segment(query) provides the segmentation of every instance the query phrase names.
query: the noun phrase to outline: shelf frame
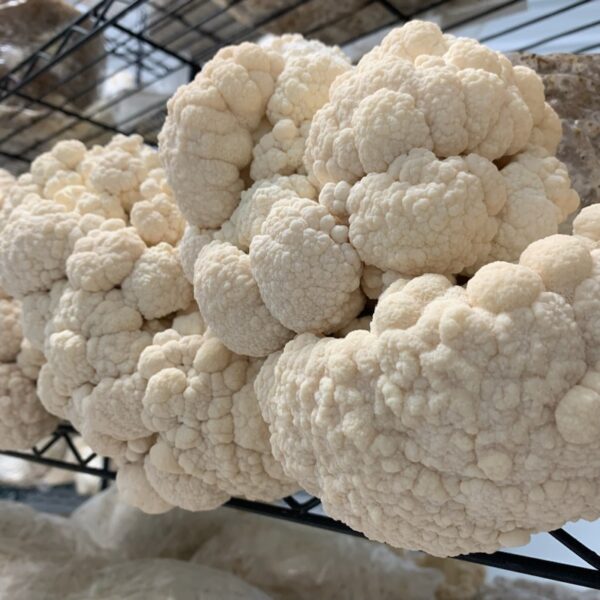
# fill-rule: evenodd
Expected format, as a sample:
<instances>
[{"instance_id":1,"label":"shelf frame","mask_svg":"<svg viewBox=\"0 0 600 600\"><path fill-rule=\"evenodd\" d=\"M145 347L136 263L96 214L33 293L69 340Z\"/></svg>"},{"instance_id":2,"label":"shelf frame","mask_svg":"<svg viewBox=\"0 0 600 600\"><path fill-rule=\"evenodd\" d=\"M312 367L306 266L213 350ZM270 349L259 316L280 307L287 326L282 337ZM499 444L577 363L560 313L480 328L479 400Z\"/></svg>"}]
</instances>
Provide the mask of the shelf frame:
<instances>
[{"instance_id":1,"label":"shelf frame","mask_svg":"<svg viewBox=\"0 0 600 600\"><path fill-rule=\"evenodd\" d=\"M490 554L478 553L457 556L455 559L569 584L600 590L600 555L563 529L557 530L546 533L590 566L582 567L504 551L499 551ZM91 467L90 462L98 456L92 452L84 457L78 450L74 441L79 434L69 423L61 423L47 442L28 451L0 451L1 454L52 467L95 476L101 479L103 489L116 479L116 472L111 466L109 459L103 458L102 467ZM301 493L283 498L278 502L270 503L252 501L241 498L231 498L224 506L261 515L357 537L365 537L362 533L355 531L343 523L316 511L321 505L321 501L316 497ZM68 448L68 456L61 460L46 456L50 449L62 439Z\"/></svg>"}]
</instances>

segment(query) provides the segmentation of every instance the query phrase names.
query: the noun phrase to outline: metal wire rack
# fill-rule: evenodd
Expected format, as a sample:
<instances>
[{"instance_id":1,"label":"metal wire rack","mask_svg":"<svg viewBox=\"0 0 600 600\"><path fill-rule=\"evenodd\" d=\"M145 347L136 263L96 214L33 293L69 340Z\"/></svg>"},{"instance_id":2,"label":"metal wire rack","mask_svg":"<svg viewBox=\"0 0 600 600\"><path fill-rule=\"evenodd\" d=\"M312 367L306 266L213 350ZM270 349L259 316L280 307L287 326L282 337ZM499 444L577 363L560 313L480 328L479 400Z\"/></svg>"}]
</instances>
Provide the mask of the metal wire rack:
<instances>
[{"instance_id":1,"label":"metal wire rack","mask_svg":"<svg viewBox=\"0 0 600 600\"><path fill-rule=\"evenodd\" d=\"M581 12L597 6L596 16L600 14L600 0L361 0L330 2L322 0L91 0L79 0L73 3L82 10L81 15L14 67L0 75L0 166L17 173L27 169L32 159L61 139L76 137L88 144L103 143L115 133L142 135L147 143L155 145L165 114L165 103L177 86L190 80L223 45L256 39L265 34L294 31L341 46L355 59L379 41L388 29L418 17L437 21L446 32L468 34L488 44L504 44L503 50L535 51L555 47L576 53L600 51L600 21ZM600 590L600 556L562 529L548 533L591 567L579 567L505 552L460 556L464 560ZM96 455L82 456L73 442L76 432L69 424L61 424L48 442L30 452L1 452L6 455L99 477L105 488L116 475L105 458L101 468L90 465ZM352 535L361 535L322 513L319 499L305 494L287 497L274 505L232 498L227 506ZM68 460L51 459L46 452L62 439L71 453ZM102 51L84 60L84 49L99 41ZM583 42L581 33L599 32ZM85 77L90 81L86 86L73 85Z\"/></svg>"},{"instance_id":2,"label":"metal wire rack","mask_svg":"<svg viewBox=\"0 0 600 600\"><path fill-rule=\"evenodd\" d=\"M355 58L374 45L388 29L416 17L436 20L447 31L457 34L470 27L468 33L488 43L514 36L518 32L531 32L529 42L521 47L504 48L510 50L535 50L559 39L567 40L568 49L575 52L588 52L600 49L599 39L583 46L575 34L594 31L600 21L580 14L586 5L593 6L599 0L555 0L543 2L531 0L348 0L337 2L315 0L92 0L93 6L26 58L0 77L0 166L19 172L26 169L34 157L61 139L75 137L89 144L102 143L116 133L138 133L150 144L154 145L164 118L165 102L177 86L190 80L222 46L247 40L253 40L268 32L298 31L306 36L341 45ZM83 52L90 44L99 44L103 51L92 55ZM553 34L535 29L541 23L553 24ZM498 22L496 29L477 29L478 24ZM517 15L517 21L505 27L506 15ZM95 95L100 99L86 105L84 100ZM89 0L78 0L75 4L89 5ZM80 82L88 79L90 83L83 88ZM557 21L566 23L555 31ZM102 76L91 77L99 69Z\"/></svg>"},{"instance_id":3,"label":"metal wire rack","mask_svg":"<svg viewBox=\"0 0 600 600\"><path fill-rule=\"evenodd\" d=\"M457 557L458 559L506 570L586 587L593 589L600 589L600 556L563 529L547 533L588 564L591 568L575 566L501 551L490 554L476 553ZM0 451L4 455L22 459L53 467L96 476L102 479L102 487L106 487L116 476L116 472L112 470L108 459L103 459L103 467L90 467L90 463L96 456L95 452L83 457L74 443L74 437L78 435L74 428L69 424L64 423L59 426L49 440L40 447L34 447L30 452ZM303 493L299 493L272 504L251 501L239 498L232 498L225 505L229 507L354 536L363 537L361 533L355 531L342 523L323 514L320 499ZM44 455L60 440L65 441L70 453L69 459L59 460Z\"/></svg>"}]
</instances>

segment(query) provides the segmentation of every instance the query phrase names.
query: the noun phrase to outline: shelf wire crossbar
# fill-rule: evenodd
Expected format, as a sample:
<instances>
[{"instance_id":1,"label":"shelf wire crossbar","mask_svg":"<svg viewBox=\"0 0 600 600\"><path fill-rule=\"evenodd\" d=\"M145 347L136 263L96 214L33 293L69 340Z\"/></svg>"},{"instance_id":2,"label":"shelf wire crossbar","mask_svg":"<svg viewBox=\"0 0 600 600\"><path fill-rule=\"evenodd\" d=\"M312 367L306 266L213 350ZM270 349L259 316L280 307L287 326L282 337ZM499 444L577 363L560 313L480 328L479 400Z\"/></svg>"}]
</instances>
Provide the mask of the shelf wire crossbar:
<instances>
[{"instance_id":1,"label":"shelf wire crossbar","mask_svg":"<svg viewBox=\"0 0 600 600\"><path fill-rule=\"evenodd\" d=\"M35 446L29 452L1 450L0 454L11 457L18 458L39 464L80 473L96 476L101 479L103 485L115 479L116 475L115 471L111 469L110 460L102 457L102 467L94 467L89 464L97 457L97 453L91 452L84 457L76 446L74 440L78 433L69 423L60 423L47 441L41 447ZM46 455L46 454L63 440L69 452L69 456L61 459Z\"/></svg>"},{"instance_id":2,"label":"shelf wire crossbar","mask_svg":"<svg viewBox=\"0 0 600 600\"><path fill-rule=\"evenodd\" d=\"M0 167L3 159L24 165L31 161L33 153L43 150L79 124L87 124L91 129L81 138L88 143L116 133L141 133L148 143L154 144L164 116L164 98L160 97L141 108L111 121L107 116L111 110L120 108L164 79L185 69L189 81L219 49L227 45L257 38L268 31L282 19L316 0L289 0L287 4L275 3L273 9L245 19L236 19L234 12L245 8L245 0L213 2L206 0L100 0L0 78L0 106L16 99L14 117L32 107L38 115L0 137ZM578 567L505 552L461 556L463 560L600 589L600 556L564 530L560 529L548 534L592 567ZM100 467L91 465L98 457L94 452L83 457L72 439L77 433L69 424L62 424L45 444L28 452L1 452L7 455L43 464L99 477L104 488L116 477L108 459L102 458ZM362 536L343 524L315 511L322 505L318 497L288 496L277 503L269 504L234 498L227 502L228 506L358 536ZM425 2L411 15L400 10L393 0L365 0L358 9L383 9L384 15L376 24L351 32L337 43L346 46L412 19L428 15L449 5L452 0L432 0ZM37 97L30 95L29 84L59 66L61 62L101 34L105 39L103 52L49 86ZM575 0L530 19L524 11L524 19L479 38L486 43L557 17L564 17L593 0ZM522 0L506 0L492 4L478 3L477 9L444 25L444 31L453 32L486 18L493 19L527 4ZM136 68L135 85L86 108L74 108L72 103L131 68ZM7 143L56 114L60 114L67 120L59 128L17 150ZM68 84L109 58L118 63L84 89L77 86L59 102L50 99L52 92L65 89ZM342 10L333 18L312 22L298 31L311 38L327 37L329 28L343 29L346 20L352 18L356 11ZM597 26L600 22L591 20L558 31L519 49L530 50ZM69 461L53 458L47 453L62 440L68 449ZM597 42L575 48L574 54L600 49Z\"/></svg>"},{"instance_id":3,"label":"shelf wire crossbar","mask_svg":"<svg viewBox=\"0 0 600 600\"><path fill-rule=\"evenodd\" d=\"M76 51L93 37L104 31L108 26L134 9L146 2L146 0L135 0L128 2L121 0L101 0L97 5L76 19L71 26L56 35L44 44L40 48L10 70L0 79L0 102L21 89L35 78L48 71L66 56ZM106 18L108 11L115 4L125 5L119 12L110 19ZM92 24L89 29L80 26L89 19ZM73 38L78 38L70 43Z\"/></svg>"},{"instance_id":4,"label":"shelf wire crossbar","mask_svg":"<svg viewBox=\"0 0 600 600\"><path fill-rule=\"evenodd\" d=\"M590 566L588 567L577 566L499 550L493 554L475 553L455 557L456 559L552 580L600 590L600 556L564 529L558 529L547 533L553 538ZM20 451L0 451L1 454L53 467L95 476L101 479L101 488L106 488L116 477L116 472L111 468L110 459L102 458L102 467L91 467L90 462L98 456L92 452L85 456L78 450L74 441L78 433L69 423L61 423L49 440L39 447L34 447L30 452ZM366 537L342 523L316 510L321 507L321 499L302 493L284 497L279 502L269 503L252 501L241 498L231 498L224 506L358 537ZM45 455L61 440L65 441L70 453L69 459L57 459Z\"/></svg>"},{"instance_id":5,"label":"shelf wire crossbar","mask_svg":"<svg viewBox=\"0 0 600 600\"><path fill-rule=\"evenodd\" d=\"M310 7L319 4L314 0L290 0L263 6L253 15L248 0L174 0L167 3L162 0L98 0L95 4L0 78L0 107L7 106L15 126L0 134L0 166L10 163L18 170L57 141L71 135L90 143L106 142L111 135L141 133L147 143L155 145L165 116L164 103L173 90L159 87L171 76L189 81L217 51L226 45L256 39L265 33L278 29L296 15L302 15L298 31L308 37L329 40L333 30L337 37L334 42L346 47L414 18L430 18L452 4L452 0L431 0L421 3L417 10L409 14L396 0L365 0L352 12L342 5L336 9L334 17L321 14L315 19L305 19ZM513 22L480 38L484 42L521 31L533 24L561 17L565 24L554 33L531 43L521 50L532 50L566 36L571 36L598 25L597 20L568 26L567 15L593 0L573 0L557 8L551 7L532 18L526 10ZM459 31L461 27L505 16L526 7L524 0L505 0L491 3L475 3L465 12L449 13L443 24L444 31ZM47 84L37 93L30 92L30 84L60 68L61 63L97 37L104 36L104 48L100 55L76 65ZM111 79L131 69L136 69L134 85L107 93ZM70 85L77 78L88 76L105 61L111 64L90 83ZM74 106L101 86L104 91L101 100L86 106ZM141 94L156 95L156 101L144 102L139 109L130 111ZM574 52L597 51L598 44L580 45ZM375 15L372 20L353 17L362 12ZM52 92L60 94L61 100L51 97ZM86 130L75 129L81 124Z\"/></svg>"}]
</instances>

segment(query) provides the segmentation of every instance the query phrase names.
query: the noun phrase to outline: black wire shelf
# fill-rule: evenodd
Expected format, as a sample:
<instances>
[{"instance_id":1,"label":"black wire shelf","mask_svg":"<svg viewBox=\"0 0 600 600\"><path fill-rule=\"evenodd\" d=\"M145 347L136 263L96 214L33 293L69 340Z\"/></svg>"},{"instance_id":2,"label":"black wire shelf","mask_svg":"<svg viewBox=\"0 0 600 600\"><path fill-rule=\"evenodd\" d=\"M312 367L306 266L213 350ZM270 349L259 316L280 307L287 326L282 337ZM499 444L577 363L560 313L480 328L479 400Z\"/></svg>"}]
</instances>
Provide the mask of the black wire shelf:
<instances>
[{"instance_id":1,"label":"black wire shelf","mask_svg":"<svg viewBox=\"0 0 600 600\"><path fill-rule=\"evenodd\" d=\"M574 584L592 589L600 589L600 556L562 528L545 534L553 538L590 566L582 567L501 551L490 554L476 553L456 557L456 559L564 583ZM116 472L111 467L109 459L103 458L102 467L91 467L90 462L98 456L92 452L84 456L76 447L74 440L79 434L69 423L61 423L49 440L39 447L34 447L30 452L0 451L0 454L52 467L95 476L101 479L101 488L105 488L116 478ZM268 503L251 501L241 498L232 498L224 506L353 536L364 537L361 533L355 531L346 525L323 514L320 499L302 492L286 497L275 503ZM45 456L49 450L62 439L66 444L69 456L62 460Z\"/></svg>"},{"instance_id":2,"label":"black wire shelf","mask_svg":"<svg viewBox=\"0 0 600 600\"><path fill-rule=\"evenodd\" d=\"M77 138L88 144L104 143L116 133L140 133L148 144L155 145L165 116L165 103L179 85L190 80L219 49L229 44L252 41L269 32L280 33L291 30L347 49L355 58L378 41L387 30L414 18L434 18L446 32L455 33L462 27L498 21L517 10L516 23L478 36L484 43L527 30L533 25L563 18L566 25L554 33L532 34L528 45L510 50L530 50L600 25L600 21L592 19L573 21L566 18L594 0L574 0L557 7L552 2L530 16L525 0L422 0L355 0L345 3L315 0L99 0L93 6L0 78L0 166L18 173L24 171L35 157L61 139ZM100 43L102 52L86 60L73 61L88 45ZM579 41L571 51L588 52L600 49L597 43L583 45ZM86 105L84 99L98 92L100 99ZM105 67L99 77L91 78L101 64ZM83 76L91 80L85 88L80 85ZM53 75L51 85L43 80Z\"/></svg>"},{"instance_id":3,"label":"black wire shelf","mask_svg":"<svg viewBox=\"0 0 600 600\"><path fill-rule=\"evenodd\" d=\"M28 169L30 161L61 139L78 138L88 145L104 143L117 133L142 135L147 144L155 145L165 116L165 103L179 85L191 80L220 48L230 44L256 40L265 34L292 31L344 48L355 59L380 40L387 30L415 18L435 18L446 32L457 34L463 27L476 27L471 35L486 43L498 41L504 36L527 33L527 43L518 42L509 50L534 51L555 41L569 40L600 25L599 19L575 17L595 0L565 0L563 4L539 3L535 14L527 10L526 0L421 0L354 0L346 2L327 2L323 0L110 0L98 0L62 30L0 77L0 166L18 173ZM600 590L600 556L562 529L547 533L590 566L581 567L505 552L465 555L457 559ZM73 443L77 432L64 422L44 445L27 452L4 451L0 454L100 478L104 488L116 477L109 460L104 458L100 467L94 466L96 454L82 455ZM320 499L300 493L270 504L232 498L226 506L356 536L362 535L323 514ZM600 52L598 40L578 40L567 47L574 53ZM101 52L66 69L67 62L87 47L100 42ZM49 449L62 440L68 448L68 458L61 460L48 456ZM499 25L477 33L477 25L491 22ZM516 17L502 26L503 18L514 13ZM535 32L536 24L544 24L543 33ZM28 502L24 491L14 497ZM455 5L443 18L436 15ZM85 99L96 95L100 98L86 103ZM86 75L89 80L85 87L80 82ZM318 10L327 4L331 11Z\"/></svg>"}]
</instances>

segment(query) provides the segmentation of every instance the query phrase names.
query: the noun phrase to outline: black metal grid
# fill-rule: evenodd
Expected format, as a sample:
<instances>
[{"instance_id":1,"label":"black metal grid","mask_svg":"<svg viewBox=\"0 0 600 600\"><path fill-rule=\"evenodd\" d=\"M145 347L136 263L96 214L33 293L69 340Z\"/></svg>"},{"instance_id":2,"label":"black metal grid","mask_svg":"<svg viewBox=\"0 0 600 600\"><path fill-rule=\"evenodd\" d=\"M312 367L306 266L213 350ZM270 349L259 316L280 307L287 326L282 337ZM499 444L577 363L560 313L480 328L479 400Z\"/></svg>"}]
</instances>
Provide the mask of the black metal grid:
<instances>
[{"instance_id":1,"label":"black metal grid","mask_svg":"<svg viewBox=\"0 0 600 600\"><path fill-rule=\"evenodd\" d=\"M490 554L477 553L456 557L457 559L556 581L578 585L594 589L600 589L600 556L575 538L563 529L547 533L588 564L592 568L575 566L501 551ZM103 459L103 468L90 467L89 463L97 456L94 452L85 457L78 451L73 440L78 434L71 425L65 423L58 426L57 430L43 446L34 448L29 452L0 451L1 454L54 467L96 476L102 479L102 488L106 487L116 476L116 472L110 468L110 460ZM286 497L279 502L270 504L237 498L230 499L225 506L358 537L365 537L342 523L322 514L321 503L318 498L302 493ZM65 441L71 455L69 460L60 460L46 457L45 453L61 439Z\"/></svg>"},{"instance_id":2,"label":"black metal grid","mask_svg":"<svg viewBox=\"0 0 600 600\"><path fill-rule=\"evenodd\" d=\"M410 13L405 10L406 0L355 0L346 9L344 3L331 2L337 9L334 18L316 17L310 10L327 0L146 0L99 0L94 6L0 79L0 107L11 104L18 111L10 117L16 125L11 129L0 129L0 167L8 167L17 172L27 169L29 162L60 139L75 137L89 144L104 143L115 133L140 133L149 144L154 144L165 115L165 102L178 84L188 81L219 48L229 44L254 39L269 31L279 32L295 24L295 29L307 36L350 48L359 40L376 38L378 33L416 17L436 18L436 12L451 5L453 0L424 0ZM519 10L526 6L525 0L488 0L476 2L440 23L446 31L452 32L466 25L496 18L511 10ZM45 88L35 96L31 93L32 85L42 76L55 72L68 57L98 38L103 38L104 52L88 64L81 64L51 88ZM104 75L92 85L104 86L101 99L86 108L75 108L75 103L91 89L68 92L70 82L104 61L106 65ZM550 7L532 20L525 11L517 24L481 38L484 43L556 16L562 16L594 0L574 0L559 8ZM578 24L550 36L532 40L522 51L600 24L597 20ZM111 92L109 82L133 73L134 77L127 87ZM595 50L598 44L573 49L580 52ZM61 94L59 101L54 96L58 90Z\"/></svg>"},{"instance_id":3,"label":"black metal grid","mask_svg":"<svg viewBox=\"0 0 600 600\"><path fill-rule=\"evenodd\" d=\"M7 132L0 129L0 167L8 167L16 172L26 169L33 158L60 139L76 137L89 144L102 143L116 133L140 133L149 144L154 144L165 115L164 105L177 83L190 80L221 46L252 40L271 30L280 31L288 18L326 0L271 0L268 8L248 15L252 0L99 0L94 6L0 79L0 106L11 104L19 106L15 122L28 111L35 115ZM453 0L422 0L416 12L402 11L401 0L363 0L359 8L341 9L333 19L305 20L295 30L309 37L351 48L362 40L375 39L389 28L416 17L435 17L435 11ZM584 568L503 552L463 555L460 559L600 590L600 557L563 530L548 533L593 567ZM116 476L106 458L101 469L89 465L96 454L82 457L73 443L74 429L63 423L45 445L30 452L1 452L6 455L100 477L104 488ZM274 505L238 499L229 500L227 506L353 535L361 536L341 523L319 513L320 500L304 496L287 497ZM70 82L103 61L108 62L104 74L95 84L107 87L107 82L126 73L135 73L133 84L114 93L104 93L100 101L85 108L74 108L79 97L90 90L80 90L57 101L52 92L67 89ZM99 37L103 37L104 53L59 81L54 87L32 97L30 84L59 67L67 57ZM525 7L525 0L488 0L477 2L462 16L441 24L445 31L454 32L461 27L486 19L493 19L509 10ZM574 0L558 8L549 7L544 13L531 19L525 11L519 23L479 38L485 43L553 18L565 16L594 0ZM530 50L547 43L597 26L600 21L590 20L564 29L552 35L544 35L515 50ZM66 441L72 460L55 460L44 454L61 439ZM598 51L600 42L572 48L575 53ZM355 17L370 10L376 12L377 18L357 22ZM246 8L246 17L235 16Z\"/></svg>"}]
</instances>

